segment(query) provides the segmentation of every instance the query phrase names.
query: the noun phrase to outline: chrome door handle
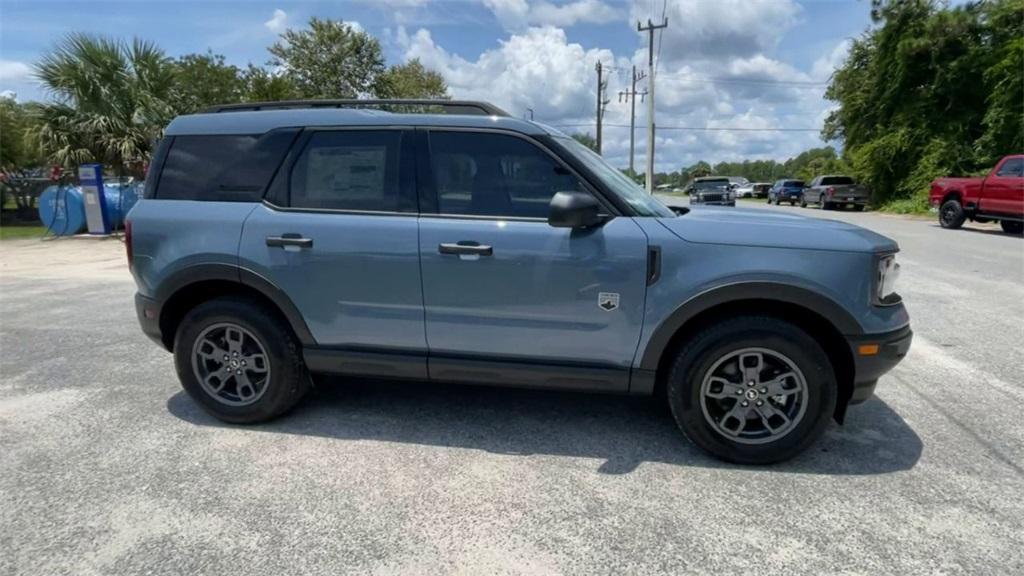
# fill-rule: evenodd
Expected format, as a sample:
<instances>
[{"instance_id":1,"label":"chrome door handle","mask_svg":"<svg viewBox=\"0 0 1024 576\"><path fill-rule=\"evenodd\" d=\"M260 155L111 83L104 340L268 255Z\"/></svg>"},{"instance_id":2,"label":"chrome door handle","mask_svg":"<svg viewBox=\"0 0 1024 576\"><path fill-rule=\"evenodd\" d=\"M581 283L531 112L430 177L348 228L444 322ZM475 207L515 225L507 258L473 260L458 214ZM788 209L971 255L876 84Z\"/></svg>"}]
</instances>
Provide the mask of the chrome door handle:
<instances>
[{"instance_id":1,"label":"chrome door handle","mask_svg":"<svg viewBox=\"0 0 1024 576\"><path fill-rule=\"evenodd\" d=\"M493 255L493 248L489 245L482 245L476 242L468 241L463 241L456 243L443 243L439 244L438 249L439 253L443 254L466 255L489 256Z\"/></svg>"}]
</instances>

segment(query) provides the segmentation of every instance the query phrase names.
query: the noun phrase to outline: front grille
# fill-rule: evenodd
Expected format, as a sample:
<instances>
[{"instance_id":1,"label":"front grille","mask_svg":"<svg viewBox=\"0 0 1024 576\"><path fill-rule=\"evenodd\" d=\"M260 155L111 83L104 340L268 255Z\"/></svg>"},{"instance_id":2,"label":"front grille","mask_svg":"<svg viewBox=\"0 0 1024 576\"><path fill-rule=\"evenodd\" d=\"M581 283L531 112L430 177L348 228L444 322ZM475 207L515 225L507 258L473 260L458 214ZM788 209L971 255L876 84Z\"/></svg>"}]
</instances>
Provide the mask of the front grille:
<instances>
[{"instance_id":1,"label":"front grille","mask_svg":"<svg viewBox=\"0 0 1024 576\"><path fill-rule=\"evenodd\" d=\"M704 194L700 196L700 200L704 202L720 202L725 199L725 195L721 194Z\"/></svg>"}]
</instances>

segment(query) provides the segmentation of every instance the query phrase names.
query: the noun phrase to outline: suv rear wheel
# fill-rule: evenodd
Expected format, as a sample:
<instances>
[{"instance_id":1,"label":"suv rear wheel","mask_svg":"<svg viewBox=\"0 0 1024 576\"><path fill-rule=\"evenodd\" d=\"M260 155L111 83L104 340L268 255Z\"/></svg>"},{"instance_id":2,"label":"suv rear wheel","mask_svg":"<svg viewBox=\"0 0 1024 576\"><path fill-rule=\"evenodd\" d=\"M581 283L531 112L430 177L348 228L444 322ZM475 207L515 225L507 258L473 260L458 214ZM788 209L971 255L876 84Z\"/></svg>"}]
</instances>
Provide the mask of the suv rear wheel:
<instances>
[{"instance_id":1,"label":"suv rear wheel","mask_svg":"<svg viewBox=\"0 0 1024 576\"><path fill-rule=\"evenodd\" d=\"M272 419L293 407L308 391L310 380L301 356L299 344L289 327L271 310L253 300L234 298L219 298L201 304L190 311L182 321L176 334L174 349L176 369L183 388L201 407L220 420L233 423L253 423Z\"/></svg>"},{"instance_id":2,"label":"suv rear wheel","mask_svg":"<svg viewBox=\"0 0 1024 576\"><path fill-rule=\"evenodd\" d=\"M690 440L716 457L732 462L747 464L768 464L789 459L807 448L824 433L837 401L837 385L834 372L826 354L811 336L793 324L772 317L736 317L702 330L679 351L668 376L668 399L676 424Z\"/></svg>"}]
</instances>

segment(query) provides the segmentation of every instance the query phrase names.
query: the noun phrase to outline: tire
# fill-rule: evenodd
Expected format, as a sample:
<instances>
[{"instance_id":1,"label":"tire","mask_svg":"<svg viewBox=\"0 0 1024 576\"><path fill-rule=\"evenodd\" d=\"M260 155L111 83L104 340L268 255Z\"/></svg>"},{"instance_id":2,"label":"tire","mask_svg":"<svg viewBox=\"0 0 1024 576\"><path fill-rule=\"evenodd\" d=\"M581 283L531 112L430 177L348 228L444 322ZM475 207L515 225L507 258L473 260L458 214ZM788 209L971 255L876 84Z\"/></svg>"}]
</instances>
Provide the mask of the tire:
<instances>
[{"instance_id":1,"label":"tire","mask_svg":"<svg viewBox=\"0 0 1024 576\"><path fill-rule=\"evenodd\" d=\"M228 297L211 300L194 307L180 323L174 343L176 369L183 388L195 402L214 417L229 423L246 424L267 421L285 413L297 404L309 390L311 380L302 358L300 344L291 329L277 313L254 300ZM231 370L243 375L247 384L243 386ZM238 356L224 361L220 354ZM227 376L222 376L221 368L226 369ZM216 394L215 386L224 390Z\"/></svg>"},{"instance_id":2,"label":"tire","mask_svg":"<svg viewBox=\"0 0 1024 576\"><path fill-rule=\"evenodd\" d=\"M791 207L795 206L796 204L796 202L794 201L790 201L790 203L789 203Z\"/></svg>"},{"instance_id":3,"label":"tire","mask_svg":"<svg viewBox=\"0 0 1024 576\"><path fill-rule=\"evenodd\" d=\"M1024 232L1024 222L1016 221L1001 220L1000 224L1003 231L1009 234L1020 235Z\"/></svg>"},{"instance_id":4,"label":"tire","mask_svg":"<svg viewBox=\"0 0 1024 576\"><path fill-rule=\"evenodd\" d=\"M668 402L675 421L684 435L700 448L725 461L743 464L769 464L789 459L810 447L824 432L834 412L837 400L837 383L833 368L825 352L811 336L793 324L773 317L741 316L726 320L705 329L689 340L677 353L667 377ZM779 404L776 396L759 396L759 383L752 388L744 387L737 369L740 361L749 362L749 356L761 354L763 369L756 380L770 379L777 374L771 366L783 365L792 375L787 381L795 388L785 396L784 404ZM785 412L788 424L783 425L776 415L768 415L767 422L774 422L778 435L773 434L757 407L739 408L741 401L766 403L775 412ZM717 392L710 378L731 365L739 382ZM729 418L733 410L747 410L748 419ZM722 427L739 427L739 432L732 434L722 431ZM723 394L720 399L706 397L704 392ZM739 398L732 397L732 389L740 390Z\"/></svg>"},{"instance_id":5,"label":"tire","mask_svg":"<svg viewBox=\"0 0 1024 576\"><path fill-rule=\"evenodd\" d=\"M960 202L956 199L950 199L942 204L939 211L939 223L942 228L953 229L959 229L963 224L966 218L966 215Z\"/></svg>"},{"instance_id":6,"label":"tire","mask_svg":"<svg viewBox=\"0 0 1024 576\"><path fill-rule=\"evenodd\" d=\"M807 208L808 205L806 201L806 198L801 198L800 205L801 208Z\"/></svg>"}]
</instances>

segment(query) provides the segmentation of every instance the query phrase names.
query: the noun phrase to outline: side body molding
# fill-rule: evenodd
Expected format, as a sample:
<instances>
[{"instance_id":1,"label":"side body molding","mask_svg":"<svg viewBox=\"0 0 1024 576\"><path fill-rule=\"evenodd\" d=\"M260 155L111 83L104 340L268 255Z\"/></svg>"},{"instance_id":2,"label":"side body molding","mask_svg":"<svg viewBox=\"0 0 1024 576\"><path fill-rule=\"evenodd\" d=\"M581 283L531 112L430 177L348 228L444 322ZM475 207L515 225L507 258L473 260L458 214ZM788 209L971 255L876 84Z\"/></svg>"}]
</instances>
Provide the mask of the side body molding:
<instances>
[{"instance_id":1,"label":"side body molding","mask_svg":"<svg viewBox=\"0 0 1024 576\"><path fill-rule=\"evenodd\" d=\"M729 284L709 289L696 295L683 303L662 322L651 336L641 358L639 370L656 372L661 357L674 334L689 321L701 313L716 306L730 302L756 300L783 302L800 306L808 309L829 321L843 335L858 335L863 333L863 328L851 314L841 306L826 296L807 289L785 283L761 281L752 281Z\"/></svg>"}]
</instances>

